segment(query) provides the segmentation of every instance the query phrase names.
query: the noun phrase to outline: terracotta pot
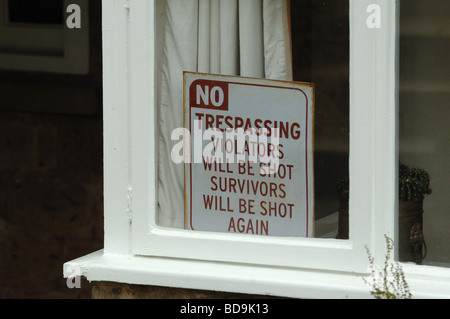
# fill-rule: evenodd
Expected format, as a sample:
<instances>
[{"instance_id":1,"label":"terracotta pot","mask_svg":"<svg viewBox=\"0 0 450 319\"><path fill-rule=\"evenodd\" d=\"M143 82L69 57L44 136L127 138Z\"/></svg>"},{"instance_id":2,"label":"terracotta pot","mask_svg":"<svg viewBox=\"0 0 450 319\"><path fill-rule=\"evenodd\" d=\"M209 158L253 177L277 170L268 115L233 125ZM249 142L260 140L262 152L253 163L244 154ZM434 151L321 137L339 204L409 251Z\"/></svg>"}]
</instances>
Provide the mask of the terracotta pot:
<instances>
[{"instance_id":1,"label":"terracotta pot","mask_svg":"<svg viewBox=\"0 0 450 319\"><path fill-rule=\"evenodd\" d=\"M426 246L423 234L423 199L418 200L402 201L399 202L399 261L411 261L417 263L421 263L426 256Z\"/></svg>"}]
</instances>

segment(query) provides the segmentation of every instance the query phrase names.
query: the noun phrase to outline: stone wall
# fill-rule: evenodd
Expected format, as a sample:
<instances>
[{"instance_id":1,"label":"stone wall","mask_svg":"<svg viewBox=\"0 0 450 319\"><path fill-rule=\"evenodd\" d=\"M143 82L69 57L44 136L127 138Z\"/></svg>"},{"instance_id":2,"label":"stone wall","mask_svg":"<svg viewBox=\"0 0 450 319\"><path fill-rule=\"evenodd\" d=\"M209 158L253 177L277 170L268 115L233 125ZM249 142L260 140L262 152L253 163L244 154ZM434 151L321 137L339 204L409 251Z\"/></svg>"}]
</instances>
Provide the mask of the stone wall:
<instances>
[{"instance_id":1,"label":"stone wall","mask_svg":"<svg viewBox=\"0 0 450 319\"><path fill-rule=\"evenodd\" d=\"M102 126L101 117L77 117L73 116L1 112L0 119L0 270L0 298L45 298L90 297L89 287L86 282L81 289L69 290L62 275L62 266L65 262L103 247L103 202L102 147Z\"/></svg>"},{"instance_id":2,"label":"stone wall","mask_svg":"<svg viewBox=\"0 0 450 319\"><path fill-rule=\"evenodd\" d=\"M63 263L103 247L103 178L101 88L101 19L100 0L90 0L89 4L90 14L90 74L76 76L28 72L0 71L0 273L0 298L91 298L91 285L84 280L81 289L68 289L63 274Z\"/></svg>"},{"instance_id":3,"label":"stone wall","mask_svg":"<svg viewBox=\"0 0 450 319\"><path fill-rule=\"evenodd\" d=\"M210 291L191 289L164 287L152 286L134 285L111 282L94 282L92 288L92 298L95 299L262 299L273 298L268 296L220 292L216 291Z\"/></svg>"}]
</instances>

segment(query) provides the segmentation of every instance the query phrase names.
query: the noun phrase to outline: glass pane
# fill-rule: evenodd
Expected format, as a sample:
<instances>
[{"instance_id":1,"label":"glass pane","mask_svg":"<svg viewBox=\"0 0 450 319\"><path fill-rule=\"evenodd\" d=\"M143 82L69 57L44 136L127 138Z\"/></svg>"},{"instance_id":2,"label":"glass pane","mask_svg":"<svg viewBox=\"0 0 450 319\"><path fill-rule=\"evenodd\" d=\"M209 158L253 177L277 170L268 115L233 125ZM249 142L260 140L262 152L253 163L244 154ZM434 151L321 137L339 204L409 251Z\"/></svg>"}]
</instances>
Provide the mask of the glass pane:
<instances>
[{"instance_id":1,"label":"glass pane","mask_svg":"<svg viewBox=\"0 0 450 319\"><path fill-rule=\"evenodd\" d=\"M400 185L399 220L399 260L428 264L450 265L450 206L449 197L446 191L450 189L450 171L447 166L450 153L450 127L447 122L450 117L450 20L448 16L450 5L449 0L432 0L428 1L412 0L401 0L400 35L400 172L399 181Z\"/></svg>"},{"instance_id":2,"label":"glass pane","mask_svg":"<svg viewBox=\"0 0 450 319\"><path fill-rule=\"evenodd\" d=\"M63 0L9 0L8 3L8 21L11 23L39 24L54 25L62 25L64 17Z\"/></svg>"},{"instance_id":3,"label":"glass pane","mask_svg":"<svg viewBox=\"0 0 450 319\"><path fill-rule=\"evenodd\" d=\"M343 239L348 238L348 179L349 139L349 0L313 0L311 1L291 1L294 80L311 82L315 84L315 107L314 160L316 237L337 237ZM336 223L339 219L339 234L336 233ZM339 210L339 216L335 213Z\"/></svg>"},{"instance_id":4,"label":"glass pane","mask_svg":"<svg viewBox=\"0 0 450 319\"><path fill-rule=\"evenodd\" d=\"M348 168L349 144L349 0L262 1L227 1L218 6L216 1L188 2L158 2L158 54L159 120L159 210L158 219L161 226L192 229L192 216L228 216L229 223L220 231L260 235L272 235L271 223L280 218L287 220L296 214L305 214L299 206L285 199L292 194L294 200L304 194L303 190L297 189L292 177L303 162L293 158L301 152L314 152L309 164L314 183L307 187L306 193L313 194L312 213L305 222L314 221L313 230L305 233L309 237L348 239ZM283 148L280 169L274 176L254 175L255 167L242 169L243 177L229 177L240 168L193 163L205 176L200 173L192 177L192 168L184 172L184 163L175 163L172 156L179 139L170 140L174 130L184 126L191 128L192 114L183 110L183 102L198 107L198 118L206 127L217 128L223 133L223 128L247 127L247 119L253 125L280 129L282 147L291 139L306 133L301 124L297 126L300 111L289 111L281 106L286 101L275 93L264 98L259 79L272 79L288 83L312 83L314 88L313 107L313 130L309 136L314 146L306 151L300 148L292 156ZM224 85L220 77L215 77L210 87L197 78L185 86L189 92L192 84L197 82L201 89L197 95L183 95L183 83L190 75L183 76L183 71L224 76L238 76L244 79L256 79L243 92L241 102L251 94L253 101L265 102L272 99L275 110L268 115L249 102L232 117L226 118L234 104L228 85ZM305 236L292 231L287 223L285 230L278 231L274 236ZM259 199L254 202L247 195L255 192L271 198L270 202ZM217 103L217 108L204 113L210 103ZM239 197L245 192L247 201L242 205ZM208 194L197 189L206 189L209 184ZM181 148L176 148L176 155L180 155ZM297 178L305 178L302 172Z\"/></svg>"}]
</instances>

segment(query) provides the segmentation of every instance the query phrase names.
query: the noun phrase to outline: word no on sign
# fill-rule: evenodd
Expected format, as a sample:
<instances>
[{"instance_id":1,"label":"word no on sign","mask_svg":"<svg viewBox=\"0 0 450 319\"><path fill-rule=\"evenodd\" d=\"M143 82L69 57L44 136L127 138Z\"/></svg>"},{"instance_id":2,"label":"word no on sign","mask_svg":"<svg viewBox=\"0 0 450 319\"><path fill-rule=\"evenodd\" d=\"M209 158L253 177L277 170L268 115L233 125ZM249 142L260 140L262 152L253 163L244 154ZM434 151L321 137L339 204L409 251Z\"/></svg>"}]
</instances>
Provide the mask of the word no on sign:
<instances>
[{"instance_id":1,"label":"word no on sign","mask_svg":"<svg viewBox=\"0 0 450 319\"><path fill-rule=\"evenodd\" d=\"M313 235L314 194L313 169L313 130L314 88L312 84L214 75L184 72L184 88L185 150L188 154L185 164L185 223L187 229L195 230L277 236L296 236L307 237Z\"/></svg>"}]
</instances>

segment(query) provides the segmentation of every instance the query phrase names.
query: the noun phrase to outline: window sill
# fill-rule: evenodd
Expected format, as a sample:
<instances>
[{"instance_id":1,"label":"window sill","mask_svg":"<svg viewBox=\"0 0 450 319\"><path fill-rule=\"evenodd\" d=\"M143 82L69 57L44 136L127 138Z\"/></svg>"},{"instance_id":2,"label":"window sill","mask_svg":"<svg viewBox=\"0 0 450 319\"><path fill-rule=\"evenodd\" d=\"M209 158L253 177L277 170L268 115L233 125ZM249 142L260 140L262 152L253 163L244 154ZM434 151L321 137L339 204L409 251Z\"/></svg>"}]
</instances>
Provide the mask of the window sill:
<instances>
[{"instance_id":1,"label":"window sill","mask_svg":"<svg viewBox=\"0 0 450 319\"><path fill-rule=\"evenodd\" d=\"M327 299L349 298L353 299L372 298L369 287L363 281L364 274L360 274L340 272L326 272L307 269L272 267L243 264L157 257L147 257L106 253L102 249L90 254L65 263L64 268L64 278L74 275L70 270L79 269L81 274L89 281L106 281L130 284L192 289L294 298ZM410 264L402 264L414 299L446 299L450 297L450 282L440 273L426 271L427 266L418 266Z\"/></svg>"},{"instance_id":2,"label":"window sill","mask_svg":"<svg viewBox=\"0 0 450 319\"><path fill-rule=\"evenodd\" d=\"M268 267L244 264L211 262L206 261L152 257L144 257L106 253L101 250L64 264L64 277L68 277L72 274L68 269L80 269L81 275L86 277L88 281L108 281L132 284L160 286L228 292L298 298L371 298L369 290L365 285L360 275L345 273L326 273L318 271L301 269Z\"/></svg>"}]
</instances>

